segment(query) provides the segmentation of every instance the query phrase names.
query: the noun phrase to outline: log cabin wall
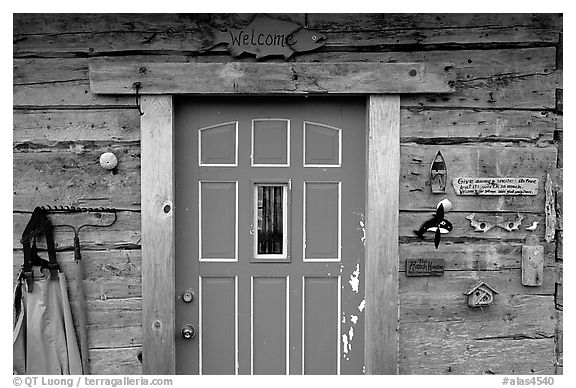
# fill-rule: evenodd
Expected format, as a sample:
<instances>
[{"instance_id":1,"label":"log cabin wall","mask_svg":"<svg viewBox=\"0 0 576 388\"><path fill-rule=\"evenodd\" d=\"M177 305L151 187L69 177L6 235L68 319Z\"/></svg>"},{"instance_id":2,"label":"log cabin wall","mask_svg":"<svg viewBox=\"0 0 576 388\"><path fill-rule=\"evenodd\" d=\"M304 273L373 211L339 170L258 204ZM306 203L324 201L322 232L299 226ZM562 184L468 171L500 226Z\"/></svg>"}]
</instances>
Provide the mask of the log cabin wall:
<instances>
[{"instance_id":1,"label":"log cabin wall","mask_svg":"<svg viewBox=\"0 0 576 388\"><path fill-rule=\"evenodd\" d=\"M416 95L401 98L400 242L400 272L399 373L404 374L562 374L562 191L562 14L437 14L433 15L385 14L284 14L271 16L308 26L327 35L327 44L318 51L294 56L291 61L336 62L398 62L447 61L455 63L457 75L456 92L449 95ZM140 120L133 96L100 96L90 93L88 63L101 61L136 62L206 62L255 61L252 57L233 58L222 48L199 54L201 36L198 22L208 22L220 29L249 24L253 14L126 15L15 14L13 35L13 162L14 274L23 260L19 238L35 205L105 206L120 209L115 226L103 230L85 229L80 235L85 263L85 288L92 374L141 374L137 355L141 347L140 162ZM428 181L430 163L439 149L447 160L449 182L456 176L539 177L540 183L537 197L458 197L449 183L446 196L455 206L447 215L455 229L444 238L436 251L430 237L421 242L413 233L444 196L431 193ZM521 250L527 236L536 234L545 248L544 284L538 288L521 285ZM405 277L405 259L422 257L444 257L446 269L443 277ZM494 304L485 309L470 309L463 293L479 279L499 290ZM511 233L497 227L486 233L476 233L465 217L474 211L478 218L494 222L514 218L518 212L525 217L519 230ZM55 236L65 273L73 274L72 234L60 229ZM108 150L115 153L120 163L114 173L99 167L99 156ZM534 233L524 229L535 221L539 223ZM71 292L73 311L77 308L77 297ZM547 175L553 187L546 195ZM76 280L70 275L71 291Z\"/></svg>"}]
</instances>

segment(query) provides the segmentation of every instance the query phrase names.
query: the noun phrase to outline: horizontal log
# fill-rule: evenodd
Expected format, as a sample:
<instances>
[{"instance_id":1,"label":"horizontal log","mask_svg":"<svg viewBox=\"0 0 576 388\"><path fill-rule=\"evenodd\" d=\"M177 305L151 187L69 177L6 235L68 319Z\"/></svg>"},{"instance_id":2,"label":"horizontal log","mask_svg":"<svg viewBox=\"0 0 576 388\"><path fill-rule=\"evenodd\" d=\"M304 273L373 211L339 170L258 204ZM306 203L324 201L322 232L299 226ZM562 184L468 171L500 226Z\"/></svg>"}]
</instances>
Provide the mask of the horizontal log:
<instances>
[{"instance_id":1,"label":"horizontal log","mask_svg":"<svg viewBox=\"0 0 576 388\"><path fill-rule=\"evenodd\" d=\"M320 53L316 52L304 53L294 58L296 62L366 62L370 63L445 62L453 62L457 81L462 83L487 78L493 78L504 75L520 78L524 78L537 74L544 75L551 74L555 68L555 48L538 48L446 51L445 50L425 51L412 50L407 52L338 52ZM73 58L13 58L13 85L27 85L43 83L66 82L89 79L88 67L90 63L102 65L151 62L156 63L230 63L230 57L219 55L209 55L195 56L172 54L154 56L127 54L121 57ZM255 62L255 58L236 58L234 62Z\"/></svg>"},{"instance_id":2,"label":"horizontal log","mask_svg":"<svg viewBox=\"0 0 576 388\"><path fill-rule=\"evenodd\" d=\"M510 232L500 228L496 227L485 233L476 232L470 226L470 222L465 217L470 213L464 212L449 212L446 217L452 222L454 228L449 234L442 237L441 246L454 245L461 243L463 238L469 244L501 241L523 243L527 237L536 234L543 241L544 231L540 226L533 232L524 229L535 221L542 225L544 218L542 214L522 213L525 217L518 231ZM80 241L83 252L90 250L100 251L104 249L132 248L139 248L141 236L140 229L140 212L134 211L121 211L115 224L107 228L83 228L80 235ZM419 228L421 224L430 217L431 213L401 211L399 217L399 235L401 240L419 241L413 231ZM13 248L19 251L23 248L20 241L23 231L30 218L30 213L13 213ZM68 228L56 228L54 234L57 250L71 250L73 246L73 232ZM485 213L477 216L481 219L491 221L515 219L517 213ZM426 233L422 244L429 247L433 247L433 233ZM38 247L45 246L41 240Z\"/></svg>"},{"instance_id":3,"label":"horizontal log","mask_svg":"<svg viewBox=\"0 0 576 388\"><path fill-rule=\"evenodd\" d=\"M328 40L322 50L339 49L380 49L388 47L416 46L449 47L471 45L505 44L518 46L535 45L555 45L562 30L562 15L542 14L531 15L525 14L449 14L445 15L427 14L295 14L297 15L270 15L326 33ZM100 55L113 52L130 51L143 51L156 52L175 51L198 52L203 46L201 25L205 27L208 23L215 28L223 29L247 27L255 14L167 15L143 15L114 16L94 15L77 16L23 15L14 21L14 56L55 54L62 55Z\"/></svg>"},{"instance_id":4,"label":"horizontal log","mask_svg":"<svg viewBox=\"0 0 576 388\"><path fill-rule=\"evenodd\" d=\"M547 30L550 34L549 39L557 41L559 37L552 34L562 32L562 15L558 14L485 14L481 13L471 14L455 14L451 13L437 14L357 14L353 13L327 14L317 13L319 14L307 14L308 27L328 31L356 31L360 30L377 31L399 30L406 34L411 30L420 30L419 39L426 39L426 33L439 34L436 29L448 30L453 29L464 30L456 33L469 36L464 39L478 39L486 36L485 34L479 35L471 33L469 29L480 28L496 30L491 34L501 33L508 28L516 28L515 40L522 41L528 40L522 33L524 27L539 26L531 33L540 35L540 40Z\"/></svg>"},{"instance_id":5,"label":"horizontal log","mask_svg":"<svg viewBox=\"0 0 576 388\"><path fill-rule=\"evenodd\" d=\"M321 13L307 14L266 14L270 17L301 24L307 20L309 27L326 31L341 31L409 29L458 29L476 27L492 28L523 27L537 26L535 30L541 33L547 31L558 32L562 30L562 14L489 13L425 14L388 13L382 14L373 13L367 14L325 14ZM194 29L199 22L209 22L217 28L225 28L233 25L239 27L250 22L256 14L251 13L231 14L151 14L147 13L81 14L14 14L13 31L15 35L72 33L85 32L104 32L124 30L129 31L154 31L161 32L171 28L175 30L182 29Z\"/></svg>"},{"instance_id":6,"label":"horizontal log","mask_svg":"<svg viewBox=\"0 0 576 388\"><path fill-rule=\"evenodd\" d=\"M527 338L553 337L555 329L555 312L551 296L514 295L499 295L489 308L472 308L467 305L466 298L462 298L462 302L459 306L453 305L443 306L440 301L434 303L433 298L422 300L423 308L420 312L421 318L415 320L413 315L418 314L411 300L406 301L408 305L404 306L400 301L400 332L402 336L402 328L418 324L422 326L432 326L439 324L446 328L446 333L451 337L457 337L473 339L491 339L516 336L520 339ZM452 316L445 312L443 317L431 310L451 310ZM400 294L404 294L408 291L401 288Z\"/></svg>"},{"instance_id":7,"label":"horizontal log","mask_svg":"<svg viewBox=\"0 0 576 388\"><path fill-rule=\"evenodd\" d=\"M139 298L130 299L98 301L86 301L86 315L89 346L93 348L118 347L137 346L142 344L142 329L141 324L142 310L142 300ZM76 303L72 302L73 312L76 311Z\"/></svg>"},{"instance_id":8,"label":"horizontal log","mask_svg":"<svg viewBox=\"0 0 576 388\"><path fill-rule=\"evenodd\" d=\"M132 107L136 110L136 105L134 96L102 96L96 95L90 92L90 85L88 80L76 81L26 85L20 86L14 85L13 90L13 106L24 108L47 107L76 107L80 106L87 107L113 107L117 106L126 107Z\"/></svg>"},{"instance_id":9,"label":"horizontal log","mask_svg":"<svg viewBox=\"0 0 576 388\"><path fill-rule=\"evenodd\" d=\"M100 300L133 298L142 296L141 291L141 250L118 250L96 251L82 250L83 287L85 300ZM75 301L77 297L77 265L74 260L73 251L57 252L57 259L68 281L68 289L70 300ZM14 251L13 258L13 285L23 262L22 251ZM44 258L46 255L41 254Z\"/></svg>"},{"instance_id":10,"label":"horizontal log","mask_svg":"<svg viewBox=\"0 0 576 388\"><path fill-rule=\"evenodd\" d=\"M469 109L433 109L405 107L401 109L400 133L402 142L432 143L487 142L503 141L508 142L530 142L547 143L551 142L555 129L557 116L549 111L536 112L532 111L508 110L500 111ZM25 142L54 147L61 142L79 141L131 142L140 140L140 118L134 106L126 109L48 110L15 110L13 114L13 142L17 144Z\"/></svg>"},{"instance_id":11,"label":"horizontal log","mask_svg":"<svg viewBox=\"0 0 576 388\"><path fill-rule=\"evenodd\" d=\"M423 107L451 107L497 109L527 109L554 110L554 95L553 91L556 81L555 75L550 75L532 75L516 77L513 81L498 84L499 80L477 81L470 83L455 83L456 92L449 95L422 95L404 98L400 101L402 106ZM90 85L87 80L27 85L14 85L13 92L14 107L20 108L79 107L105 108L114 106L135 108L134 92L131 96L116 95L96 95L90 92ZM316 85L310 90L318 90Z\"/></svg>"},{"instance_id":12,"label":"horizontal log","mask_svg":"<svg viewBox=\"0 0 576 388\"><path fill-rule=\"evenodd\" d=\"M399 374L430 374L480 375L484 374L523 375L550 375L555 373L554 356L554 338L549 338L516 340L512 338L485 340L477 340L458 337L450 337L444 324L437 324L421 326L421 324L411 324L403 327L404 335L400 334L400 345ZM448 327L448 332L452 327Z\"/></svg>"},{"instance_id":13,"label":"horizontal log","mask_svg":"<svg viewBox=\"0 0 576 388\"><path fill-rule=\"evenodd\" d=\"M84 227L79 234L81 249L84 256L86 251L91 250L101 251L105 249L126 248L138 248L140 245L140 213L131 211L121 211L117 213L117 220L112 226L104 228ZM13 248L19 251L23 248L20 239L26 225L30 219L31 213L13 213ZM54 229L54 239L57 250L70 250L73 248L74 234L70 228L58 227ZM40 249L45 246L44 240L39 240L38 245Z\"/></svg>"},{"instance_id":14,"label":"horizontal log","mask_svg":"<svg viewBox=\"0 0 576 388\"><path fill-rule=\"evenodd\" d=\"M69 141L60 143L56 148L28 143L15 144L13 158L14 194L14 209L31 209L39 205L66 205L70 206L132 208L140 204L140 143L90 142ZM118 157L118 165L114 172L101 168L99 161L100 155L105 152L112 152Z\"/></svg>"},{"instance_id":15,"label":"horizontal log","mask_svg":"<svg viewBox=\"0 0 576 388\"><path fill-rule=\"evenodd\" d=\"M417 259L421 258L430 259L443 259L445 271L498 271L506 269L521 269L521 260L522 242L510 242L504 243L500 242L488 243L455 243L445 244L437 249L431 249L430 243L426 242L419 242L417 243L401 243L399 246L399 270L405 273L406 265L406 259ZM555 245L543 243L544 248L545 266L558 269L554 260L555 252Z\"/></svg>"},{"instance_id":16,"label":"horizontal log","mask_svg":"<svg viewBox=\"0 0 576 388\"><path fill-rule=\"evenodd\" d=\"M411 142L435 144L465 142L495 142L499 141L512 142L524 142L551 143L555 128L556 115L547 111L542 112L514 110L497 111L474 109L433 109L406 107L401 110L401 142Z\"/></svg>"},{"instance_id":17,"label":"horizontal log","mask_svg":"<svg viewBox=\"0 0 576 388\"><path fill-rule=\"evenodd\" d=\"M441 151L446 162L448 174L446 193L452 203L454 211L519 211L544 212L544 206L546 173L555 171L557 149L552 146L543 148L531 147L513 147L498 145L460 145L456 146L418 145L403 144L401 148L400 201L400 210L421 210L434 209L441 198L432 193L427 183L430 179L430 165L437 152ZM456 196L450 181L458 177L526 177L539 179L539 185L538 196L500 196L496 198L487 196Z\"/></svg>"},{"instance_id":18,"label":"horizontal log","mask_svg":"<svg viewBox=\"0 0 576 388\"><path fill-rule=\"evenodd\" d=\"M14 208L20 210L31 210L37 205L54 204L95 207L138 208L140 203L140 148L138 142L124 143L78 141L74 142L59 142L57 147L27 143L16 144L13 161L14 189ZM454 206L454 211L470 211L544 212L544 186L546 172L554 172L556 163L556 148L552 146L543 148L533 147L512 147L500 145L477 145L439 146L402 144L401 149L401 161L400 204L401 210L433 210L439 200L428 187L430 163L437 151L441 150L446 160L450 179L458 176L499 177L515 177L522 176L541 179L538 196L477 197L471 196L454 196L452 185L447 185L447 192ZM115 174L103 169L99 164L99 156L106 151L114 152L118 158L119 163Z\"/></svg>"},{"instance_id":19,"label":"horizontal log","mask_svg":"<svg viewBox=\"0 0 576 388\"><path fill-rule=\"evenodd\" d=\"M240 63L214 64L144 63L120 65L90 64L91 92L98 94L134 94L134 84L138 82L141 86L140 94L303 94L315 93L338 94L429 93L449 93L453 91L452 84L455 78L453 64L445 62L437 63L416 63L388 64L343 62L339 63Z\"/></svg>"},{"instance_id":20,"label":"horizontal log","mask_svg":"<svg viewBox=\"0 0 576 388\"><path fill-rule=\"evenodd\" d=\"M13 112L13 144L30 143L47 146L56 146L60 143L91 141L116 142L138 142L140 138L140 119L137 109L106 109L84 110L19 110Z\"/></svg>"},{"instance_id":21,"label":"horizontal log","mask_svg":"<svg viewBox=\"0 0 576 388\"><path fill-rule=\"evenodd\" d=\"M321 53L307 54L296 58L300 62L421 62L451 62L455 64L457 98L444 96L420 96L408 100L404 97L401 104L419 107L430 105L437 107L502 108L510 109L515 106L522 108L554 110L555 106L555 89L557 85L557 75L552 71L555 67L554 56L554 48L532 48L516 50L413 51L408 52L348 53ZM132 55L119 58L111 57L87 59L83 58L48 58L14 59L14 106L117 106L134 107L134 99L120 96L95 96L89 92L87 72L89 62L97 64L139 63L146 61L175 63L192 61L205 62L227 62L230 58L221 56L213 56L188 57L180 55L172 55L155 57L136 55ZM496 88L507 92L495 92ZM250 58L239 61L254 61ZM432 104L426 98L435 100Z\"/></svg>"},{"instance_id":22,"label":"horizontal log","mask_svg":"<svg viewBox=\"0 0 576 388\"><path fill-rule=\"evenodd\" d=\"M142 349L139 347L132 347L128 348L116 348L90 349L90 367L92 375L138 375L142 374L141 363L137 360L138 352Z\"/></svg>"},{"instance_id":23,"label":"horizontal log","mask_svg":"<svg viewBox=\"0 0 576 388\"><path fill-rule=\"evenodd\" d=\"M528 315L533 305L540 304L552 312L554 308L554 268L544 267L544 284L539 287L524 287L521 282L521 269L494 271L446 271L442 277L408 277L402 272L399 277L400 283L400 316L402 322L455 321L464 320L468 322L476 321L481 322L489 320L501 321L509 318L509 314L518 315L518 311L526 309ZM480 281L484 281L498 292L490 306L485 309L468 307L465 292ZM540 318L535 317L533 322L540 322ZM550 322L553 322L553 317L549 317Z\"/></svg>"}]
</instances>

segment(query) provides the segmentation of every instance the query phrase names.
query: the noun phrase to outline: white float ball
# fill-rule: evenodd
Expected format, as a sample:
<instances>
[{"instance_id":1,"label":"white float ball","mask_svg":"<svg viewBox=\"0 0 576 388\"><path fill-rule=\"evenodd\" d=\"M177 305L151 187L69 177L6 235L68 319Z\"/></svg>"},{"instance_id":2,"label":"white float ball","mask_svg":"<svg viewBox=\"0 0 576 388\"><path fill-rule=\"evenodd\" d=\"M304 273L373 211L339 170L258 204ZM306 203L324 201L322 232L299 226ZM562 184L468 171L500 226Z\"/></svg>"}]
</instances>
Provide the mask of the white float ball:
<instances>
[{"instance_id":1,"label":"white float ball","mask_svg":"<svg viewBox=\"0 0 576 388\"><path fill-rule=\"evenodd\" d=\"M100 165L104 168L108 170L112 170L113 169L117 166L118 162L117 158L114 154L110 152L105 152L107 153L103 153L100 157Z\"/></svg>"}]
</instances>

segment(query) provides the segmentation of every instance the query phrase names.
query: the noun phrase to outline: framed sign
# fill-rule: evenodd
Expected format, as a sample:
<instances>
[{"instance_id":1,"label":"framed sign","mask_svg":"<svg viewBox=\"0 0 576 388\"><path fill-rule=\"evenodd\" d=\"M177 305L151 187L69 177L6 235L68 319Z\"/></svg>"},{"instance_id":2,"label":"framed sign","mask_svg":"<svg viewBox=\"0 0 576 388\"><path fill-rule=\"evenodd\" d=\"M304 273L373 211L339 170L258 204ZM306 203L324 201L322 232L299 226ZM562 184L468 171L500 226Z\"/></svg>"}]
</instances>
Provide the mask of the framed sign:
<instances>
[{"instance_id":1,"label":"framed sign","mask_svg":"<svg viewBox=\"0 0 576 388\"><path fill-rule=\"evenodd\" d=\"M444 259L435 258L427 259L410 259L410 258L406 260L406 276L442 276L444 272Z\"/></svg>"},{"instance_id":2,"label":"framed sign","mask_svg":"<svg viewBox=\"0 0 576 388\"><path fill-rule=\"evenodd\" d=\"M511 195L519 195L524 196L537 195L538 189L539 179L535 178L477 178L459 177L453 179L452 184L457 195L479 195L488 196Z\"/></svg>"}]
</instances>

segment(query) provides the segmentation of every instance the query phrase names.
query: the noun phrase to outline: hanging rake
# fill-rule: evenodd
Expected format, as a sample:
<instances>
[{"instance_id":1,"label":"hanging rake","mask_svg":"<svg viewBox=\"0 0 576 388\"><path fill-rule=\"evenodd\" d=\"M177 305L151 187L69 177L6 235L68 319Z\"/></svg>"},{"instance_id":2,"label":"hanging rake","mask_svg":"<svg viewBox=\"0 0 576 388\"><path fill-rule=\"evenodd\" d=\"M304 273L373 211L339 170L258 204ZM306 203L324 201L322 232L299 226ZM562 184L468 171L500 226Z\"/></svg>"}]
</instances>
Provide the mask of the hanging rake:
<instances>
[{"instance_id":1,"label":"hanging rake","mask_svg":"<svg viewBox=\"0 0 576 388\"><path fill-rule=\"evenodd\" d=\"M74 224L67 224L61 223L57 224L53 223L52 227L63 227L72 229L74 233L74 258L76 265L77 287L77 291L79 302L79 314L78 318L81 356L83 370L85 374L90 374L89 365L89 359L88 342L86 322L86 310L83 286L83 275L79 235L82 228L90 227L103 228L112 226L117 221L117 210L109 208L89 208L69 206L42 206L41 208L48 213L69 215L76 214L80 215L78 223ZM106 220L101 213L109 213L114 215L111 221ZM91 223L86 223L86 214L94 218Z\"/></svg>"}]
</instances>

